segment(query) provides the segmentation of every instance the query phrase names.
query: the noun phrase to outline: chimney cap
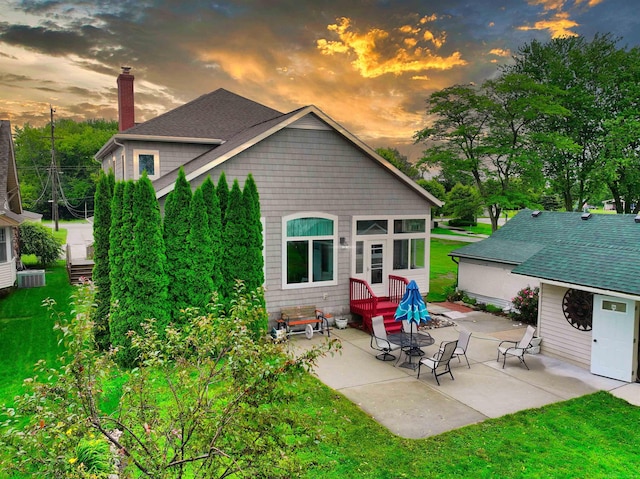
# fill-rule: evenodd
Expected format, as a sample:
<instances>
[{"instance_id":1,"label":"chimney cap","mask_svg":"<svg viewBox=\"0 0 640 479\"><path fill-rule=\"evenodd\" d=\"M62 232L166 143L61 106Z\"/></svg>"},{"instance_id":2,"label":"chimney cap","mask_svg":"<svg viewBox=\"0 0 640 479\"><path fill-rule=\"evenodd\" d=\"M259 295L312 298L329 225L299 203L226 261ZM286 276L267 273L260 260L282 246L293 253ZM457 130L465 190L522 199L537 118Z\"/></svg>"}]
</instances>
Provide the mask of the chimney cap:
<instances>
[{"instance_id":1,"label":"chimney cap","mask_svg":"<svg viewBox=\"0 0 640 479\"><path fill-rule=\"evenodd\" d=\"M121 66L122 72L124 74L129 74L131 69L131 67L129 66Z\"/></svg>"}]
</instances>

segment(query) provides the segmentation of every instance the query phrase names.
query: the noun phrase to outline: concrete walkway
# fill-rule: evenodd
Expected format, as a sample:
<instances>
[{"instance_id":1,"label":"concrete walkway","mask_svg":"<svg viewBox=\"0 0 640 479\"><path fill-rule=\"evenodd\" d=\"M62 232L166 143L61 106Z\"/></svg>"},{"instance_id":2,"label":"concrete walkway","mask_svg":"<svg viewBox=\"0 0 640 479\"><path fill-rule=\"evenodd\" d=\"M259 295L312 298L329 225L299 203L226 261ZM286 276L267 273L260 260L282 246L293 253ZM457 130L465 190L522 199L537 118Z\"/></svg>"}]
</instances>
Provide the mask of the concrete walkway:
<instances>
[{"instance_id":1,"label":"concrete walkway","mask_svg":"<svg viewBox=\"0 0 640 479\"><path fill-rule=\"evenodd\" d=\"M451 362L454 380L447 375L440 377L440 387L427 369L423 369L418 381L416 371L395 366L396 362L377 361L375 356L378 352L370 348L370 335L358 329L332 330L332 335L340 339L342 344L342 354L320 358L315 372L322 382L343 394L393 433L406 438L422 438L519 411L573 398L604 389L640 407L640 383L630 384L594 375L581 368L542 354L527 356L526 360L531 370L527 370L514 358L508 358L506 368L496 361L497 344L502 340L520 340L526 326L501 317L476 311L465 314L456 313L455 325L430 330L437 343L424 349L428 356L435 353L440 342L457 339L459 330L465 328L473 333L467 353L471 365L468 369L464 360ZM324 336L316 334L311 341L300 335L291 340L291 348L305 348L324 340ZM429 306L430 313L436 314L436 307Z\"/></svg>"}]
</instances>

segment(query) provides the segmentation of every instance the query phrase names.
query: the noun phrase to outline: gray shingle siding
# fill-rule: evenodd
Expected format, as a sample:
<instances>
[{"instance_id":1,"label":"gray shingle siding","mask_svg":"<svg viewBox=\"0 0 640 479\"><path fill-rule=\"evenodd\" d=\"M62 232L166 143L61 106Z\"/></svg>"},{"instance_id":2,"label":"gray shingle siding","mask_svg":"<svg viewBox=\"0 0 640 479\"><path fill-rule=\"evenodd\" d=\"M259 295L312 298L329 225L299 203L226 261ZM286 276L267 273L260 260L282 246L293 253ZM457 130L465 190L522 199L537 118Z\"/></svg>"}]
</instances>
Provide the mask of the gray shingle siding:
<instances>
[{"instance_id":1,"label":"gray shingle siding","mask_svg":"<svg viewBox=\"0 0 640 479\"><path fill-rule=\"evenodd\" d=\"M216 184L221 170L224 171L230 185L236 177L242 186L247 175L251 173L255 178L261 200L261 213L266 222L265 242L266 248L266 297L270 311L277 311L284 306L298 304L314 304L340 314L348 314L350 263L351 253L349 249L335 248L338 255L338 285L287 290L282 290L282 217L299 212L320 212L338 216L338 236L344 236L353 245L351 237L352 217L362 215L425 215L430 213L430 205L418 194L398 181L394 175L351 144L335 131L304 130L288 128L280 131L236 156L209 173ZM190 181L193 188L198 187L207 176L206 174Z\"/></svg>"}]
</instances>

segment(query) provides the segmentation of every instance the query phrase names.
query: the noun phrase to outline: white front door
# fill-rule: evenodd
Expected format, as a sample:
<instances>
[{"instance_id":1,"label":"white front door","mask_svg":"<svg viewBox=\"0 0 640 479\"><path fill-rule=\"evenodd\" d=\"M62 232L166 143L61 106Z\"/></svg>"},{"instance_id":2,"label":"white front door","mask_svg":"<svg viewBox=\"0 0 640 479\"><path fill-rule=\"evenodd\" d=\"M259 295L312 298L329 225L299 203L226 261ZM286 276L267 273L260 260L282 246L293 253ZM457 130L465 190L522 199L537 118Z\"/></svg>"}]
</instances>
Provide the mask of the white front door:
<instances>
[{"instance_id":1,"label":"white front door","mask_svg":"<svg viewBox=\"0 0 640 479\"><path fill-rule=\"evenodd\" d=\"M636 369L638 362L638 319L635 301L613 297L595 294L593 308L591 363L591 373L632 383L636 378Z\"/></svg>"},{"instance_id":2,"label":"white front door","mask_svg":"<svg viewBox=\"0 0 640 479\"><path fill-rule=\"evenodd\" d=\"M364 280L369 284L374 294L385 297L388 293L388 277L386 265L387 262L385 257L387 240L366 240L356 242L356 253L354 277Z\"/></svg>"}]
</instances>

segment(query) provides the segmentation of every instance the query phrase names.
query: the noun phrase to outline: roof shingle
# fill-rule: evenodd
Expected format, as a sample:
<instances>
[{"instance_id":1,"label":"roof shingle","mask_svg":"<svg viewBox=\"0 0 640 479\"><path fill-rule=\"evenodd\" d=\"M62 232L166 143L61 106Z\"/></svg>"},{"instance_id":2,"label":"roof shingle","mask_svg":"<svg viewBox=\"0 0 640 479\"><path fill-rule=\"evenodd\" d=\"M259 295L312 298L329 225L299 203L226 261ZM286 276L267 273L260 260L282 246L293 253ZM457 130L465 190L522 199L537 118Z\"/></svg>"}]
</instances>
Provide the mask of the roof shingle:
<instances>
[{"instance_id":1,"label":"roof shingle","mask_svg":"<svg viewBox=\"0 0 640 479\"><path fill-rule=\"evenodd\" d=\"M608 215L595 214L584 220L580 212L544 212L533 218L531 210L523 210L488 238L453 251L449 254L455 257L485 260L517 265L511 272L538 278L633 294L640 294L640 223L636 223L634 214Z\"/></svg>"}]
</instances>

